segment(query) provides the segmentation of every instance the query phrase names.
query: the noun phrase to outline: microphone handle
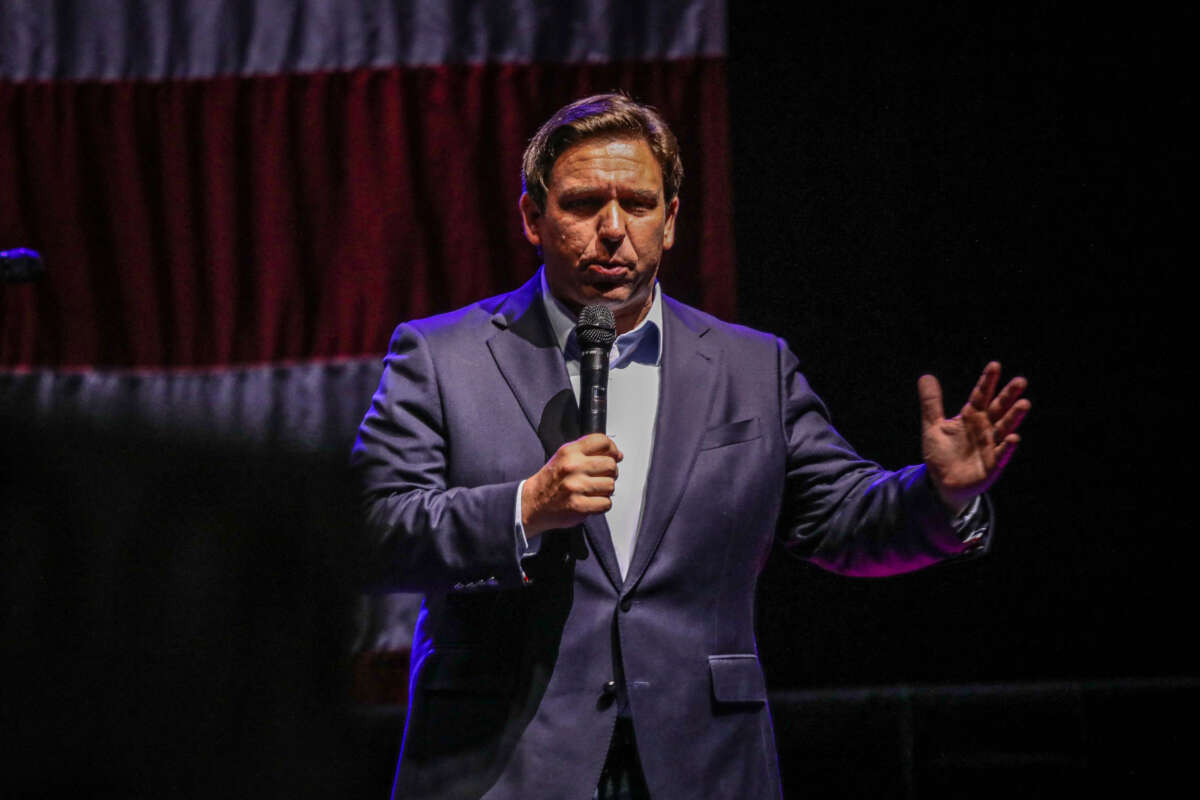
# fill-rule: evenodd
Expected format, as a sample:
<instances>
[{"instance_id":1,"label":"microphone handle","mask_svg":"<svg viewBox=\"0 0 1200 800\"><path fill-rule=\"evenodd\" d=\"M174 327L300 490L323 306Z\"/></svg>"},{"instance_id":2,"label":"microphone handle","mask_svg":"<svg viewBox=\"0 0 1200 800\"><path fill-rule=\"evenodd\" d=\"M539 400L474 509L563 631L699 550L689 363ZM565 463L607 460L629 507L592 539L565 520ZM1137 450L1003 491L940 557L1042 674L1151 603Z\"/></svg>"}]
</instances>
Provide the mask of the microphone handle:
<instances>
[{"instance_id":1,"label":"microphone handle","mask_svg":"<svg viewBox=\"0 0 1200 800\"><path fill-rule=\"evenodd\" d=\"M606 433L607 389L609 366L609 355L607 349L593 348L582 351L580 366L580 426L583 434Z\"/></svg>"}]
</instances>

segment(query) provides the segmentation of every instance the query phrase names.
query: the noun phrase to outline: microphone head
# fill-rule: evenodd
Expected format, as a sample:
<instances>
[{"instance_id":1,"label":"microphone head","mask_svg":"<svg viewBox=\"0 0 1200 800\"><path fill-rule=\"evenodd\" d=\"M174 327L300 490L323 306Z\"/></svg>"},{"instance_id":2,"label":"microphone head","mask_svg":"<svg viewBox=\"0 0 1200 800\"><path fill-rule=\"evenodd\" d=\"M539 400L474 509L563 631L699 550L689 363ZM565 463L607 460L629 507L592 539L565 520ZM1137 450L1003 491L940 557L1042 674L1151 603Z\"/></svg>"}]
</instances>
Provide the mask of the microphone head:
<instances>
[{"instance_id":1,"label":"microphone head","mask_svg":"<svg viewBox=\"0 0 1200 800\"><path fill-rule=\"evenodd\" d=\"M578 343L581 350L600 348L606 351L610 349L617 336L614 315L609 307L594 303L583 308L581 312L575 329Z\"/></svg>"},{"instance_id":2,"label":"microphone head","mask_svg":"<svg viewBox=\"0 0 1200 800\"><path fill-rule=\"evenodd\" d=\"M0 282L7 283L15 283L30 282L41 278L45 273L45 266L41 256L38 252L25 248L0 251Z\"/></svg>"}]
</instances>

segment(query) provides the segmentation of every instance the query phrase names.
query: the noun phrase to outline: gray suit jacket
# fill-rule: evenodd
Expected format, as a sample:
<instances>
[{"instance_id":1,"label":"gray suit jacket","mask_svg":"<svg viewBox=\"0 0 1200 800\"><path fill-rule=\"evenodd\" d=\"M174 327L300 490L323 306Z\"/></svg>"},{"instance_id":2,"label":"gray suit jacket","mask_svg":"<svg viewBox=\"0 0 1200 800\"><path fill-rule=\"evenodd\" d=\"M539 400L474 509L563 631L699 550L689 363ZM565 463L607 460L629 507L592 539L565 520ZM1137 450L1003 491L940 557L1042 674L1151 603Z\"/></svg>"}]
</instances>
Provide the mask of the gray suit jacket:
<instances>
[{"instance_id":1,"label":"gray suit jacket","mask_svg":"<svg viewBox=\"0 0 1200 800\"><path fill-rule=\"evenodd\" d=\"M717 319L665 297L661 394L644 513L628 575L621 579L604 517L591 517L583 527L545 534L534 556L518 561L512 520L517 486L577 432L576 407L561 354L550 335L536 277L518 290L445 315L400 325L392 340L381 384L360 431L352 458L366 491L372 579L382 589L425 593L412 658L409 714L395 791L397 797L590 798L597 783L621 700L629 707L649 788L656 799L711 797L767 798L780 796L775 748L753 628L756 579L777 535L798 555L845 575L884 575L920 568L965 551L920 466L889 472L859 457L830 425L825 409L797 368L797 360L780 339Z\"/></svg>"}]
</instances>

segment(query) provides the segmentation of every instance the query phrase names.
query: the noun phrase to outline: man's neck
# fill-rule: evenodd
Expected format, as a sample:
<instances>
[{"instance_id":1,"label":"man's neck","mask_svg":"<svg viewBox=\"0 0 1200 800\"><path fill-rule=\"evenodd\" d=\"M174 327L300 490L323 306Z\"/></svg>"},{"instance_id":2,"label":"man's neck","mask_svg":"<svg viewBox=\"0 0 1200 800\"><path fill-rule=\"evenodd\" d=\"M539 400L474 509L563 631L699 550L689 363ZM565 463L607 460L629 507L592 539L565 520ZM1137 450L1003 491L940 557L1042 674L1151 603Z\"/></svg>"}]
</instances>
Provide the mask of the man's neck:
<instances>
[{"instance_id":1,"label":"man's neck","mask_svg":"<svg viewBox=\"0 0 1200 800\"><path fill-rule=\"evenodd\" d=\"M614 314L618 335L623 335L633 330L645 320L654 302L655 294L652 287L646 298L645 302L639 307L635 309L624 310Z\"/></svg>"},{"instance_id":2,"label":"man's neck","mask_svg":"<svg viewBox=\"0 0 1200 800\"><path fill-rule=\"evenodd\" d=\"M549 316L553 332L561 347L565 346L568 336L575 326L579 309L571 306L554 295L550 289L543 266L540 276L542 298ZM631 324L623 325L620 317L616 317L618 336L623 335L634 330L648 319L658 320L658 315L654 311L659 288L656 280L645 304L636 315L627 318ZM656 323L661 327L661 320Z\"/></svg>"}]
</instances>

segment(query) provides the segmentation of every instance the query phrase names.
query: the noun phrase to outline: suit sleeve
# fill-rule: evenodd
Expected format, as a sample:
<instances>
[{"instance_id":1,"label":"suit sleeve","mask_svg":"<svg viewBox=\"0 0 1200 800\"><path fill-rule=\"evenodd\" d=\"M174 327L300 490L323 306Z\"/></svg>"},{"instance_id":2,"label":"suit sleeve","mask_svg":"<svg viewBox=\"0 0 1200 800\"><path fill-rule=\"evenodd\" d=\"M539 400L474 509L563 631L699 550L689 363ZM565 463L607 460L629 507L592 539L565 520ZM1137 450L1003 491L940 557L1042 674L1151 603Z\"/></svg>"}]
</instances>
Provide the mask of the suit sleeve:
<instances>
[{"instance_id":1,"label":"suit sleeve","mask_svg":"<svg viewBox=\"0 0 1200 800\"><path fill-rule=\"evenodd\" d=\"M513 523L514 500L519 482L470 487L447 487L447 445L443 409L443 395L428 342L415 326L404 323L393 334L380 385L360 427L350 460L364 494L365 513L363 560L368 583L377 590L430 592L464 588L520 586L524 579L516 556Z\"/></svg>"},{"instance_id":2,"label":"suit sleeve","mask_svg":"<svg viewBox=\"0 0 1200 800\"><path fill-rule=\"evenodd\" d=\"M779 536L793 553L833 572L860 577L892 575L918 569L949 559L982 551L975 542L964 542L929 481L924 465L909 466L893 472L860 457L832 426L826 409L799 370L798 360L781 340L779 344L780 406L787 453L786 484Z\"/></svg>"}]
</instances>

